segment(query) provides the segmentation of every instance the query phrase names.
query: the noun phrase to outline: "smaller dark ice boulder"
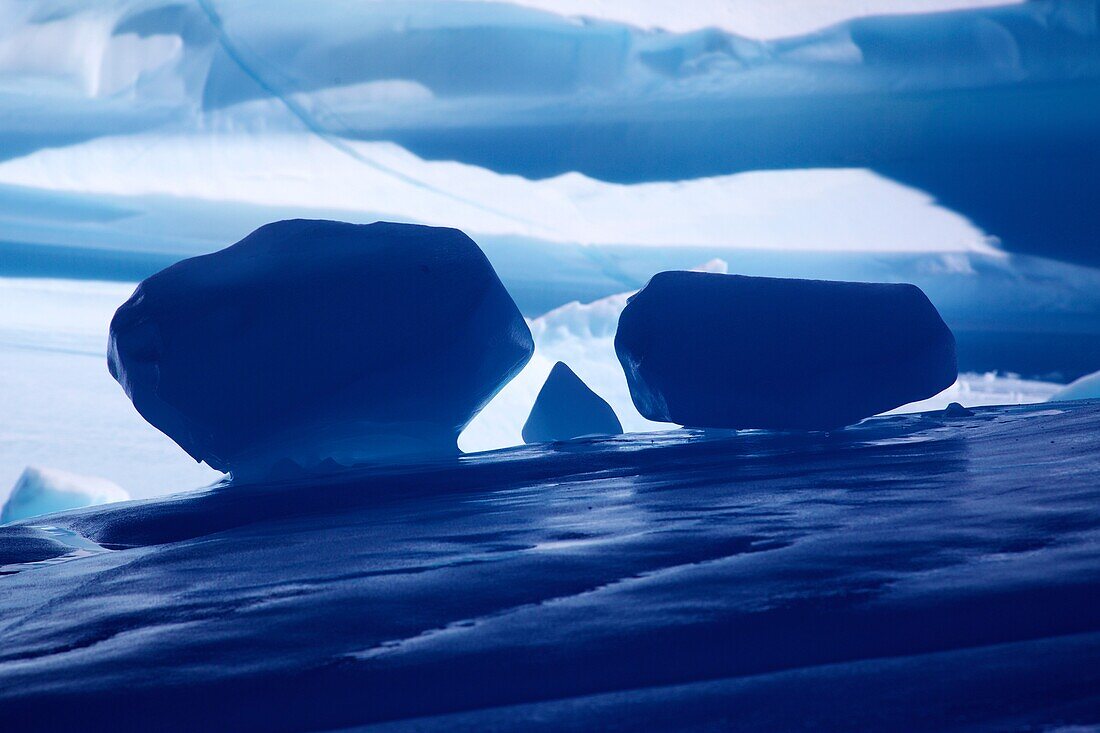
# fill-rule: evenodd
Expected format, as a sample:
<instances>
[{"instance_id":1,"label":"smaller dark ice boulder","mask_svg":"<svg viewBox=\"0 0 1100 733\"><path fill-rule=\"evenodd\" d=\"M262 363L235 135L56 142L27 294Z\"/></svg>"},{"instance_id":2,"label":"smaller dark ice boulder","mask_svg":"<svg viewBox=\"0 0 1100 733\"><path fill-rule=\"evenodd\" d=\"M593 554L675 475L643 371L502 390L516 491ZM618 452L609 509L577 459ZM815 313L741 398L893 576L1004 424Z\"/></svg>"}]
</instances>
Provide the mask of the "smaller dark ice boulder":
<instances>
[{"instance_id":1,"label":"smaller dark ice boulder","mask_svg":"<svg viewBox=\"0 0 1100 733\"><path fill-rule=\"evenodd\" d=\"M797 280L677 271L660 273L630 299L619 320L614 346L627 378L633 402L645 418L688 426L733 429L830 429L852 424L866 417L937 394L957 380L955 338L925 294L914 285Z\"/></svg>"},{"instance_id":2,"label":"smaller dark ice boulder","mask_svg":"<svg viewBox=\"0 0 1100 733\"><path fill-rule=\"evenodd\" d=\"M559 361L554 366L538 395L531 412L522 430L522 438L527 444L543 442L562 441L584 436L617 435L622 433L621 423L608 403L588 387L567 365Z\"/></svg>"}]
</instances>

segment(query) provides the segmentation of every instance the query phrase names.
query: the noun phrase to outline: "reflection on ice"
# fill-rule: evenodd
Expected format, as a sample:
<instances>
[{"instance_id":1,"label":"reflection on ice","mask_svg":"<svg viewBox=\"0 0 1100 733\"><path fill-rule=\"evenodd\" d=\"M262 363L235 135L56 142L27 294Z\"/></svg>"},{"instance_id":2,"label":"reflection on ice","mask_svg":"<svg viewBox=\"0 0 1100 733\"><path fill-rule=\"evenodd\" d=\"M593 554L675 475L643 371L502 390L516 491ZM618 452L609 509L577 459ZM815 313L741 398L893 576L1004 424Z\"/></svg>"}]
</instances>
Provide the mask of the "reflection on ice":
<instances>
[{"instance_id":1,"label":"reflection on ice","mask_svg":"<svg viewBox=\"0 0 1100 733\"><path fill-rule=\"evenodd\" d=\"M1006 706L1048 722L1067 704L1089 705L1100 663L1100 608L1097 603L1100 489L1096 486L1100 405L1083 402L1051 406L982 408L970 419L944 419L940 413L880 417L831 433L668 431L516 448L413 465L365 467L275 483L228 484L156 500L50 516L51 525L117 550L8 575L0 602L0 708L53 726L105 731L117 720L117 690L126 690L130 724L140 728L168 705L177 714L154 722L173 731L200 727L203 709L184 703L197 697L246 715L249 726L321 729L446 714L435 727L483 728L503 707L520 704L508 721L554 720L553 730L603 717L633 724L649 700L709 722L744 712L763 729L790 728L789 707L754 703L755 681L774 674L783 701L814 699L801 685L793 695L787 672L864 700L885 673L875 660L890 659L891 689L907 691L902 701L880 689L875 700L891 700L891 715L931 715L938 729L958 710L983 721L1004 719ZM0 553L21 553L30 524L0 527ZM871 728L867 705L843 710L858 730ZM722 703L703 703L708 685L720 686ZM1060 639L1076 634L1070 653ZM571 700L569 713L550 701Z\"/></svg>"}]
</instances>

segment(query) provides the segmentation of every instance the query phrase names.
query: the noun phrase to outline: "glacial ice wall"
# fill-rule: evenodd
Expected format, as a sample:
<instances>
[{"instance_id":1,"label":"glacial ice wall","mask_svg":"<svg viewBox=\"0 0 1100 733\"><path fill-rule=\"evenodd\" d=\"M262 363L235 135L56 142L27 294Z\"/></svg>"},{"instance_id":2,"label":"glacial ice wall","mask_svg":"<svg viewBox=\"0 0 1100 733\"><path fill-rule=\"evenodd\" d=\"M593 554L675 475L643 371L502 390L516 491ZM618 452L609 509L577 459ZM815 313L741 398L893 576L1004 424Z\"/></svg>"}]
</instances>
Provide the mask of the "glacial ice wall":
<instances>
[{"instance_id":1,"label":"glacial ice wall","mask_svg":"<svg viewBox=\"0 0 1100 733\"><path fill-rule=\"evenodd\" d=\"M572 171L610 182L670 181L765 169L866 168L925 191L1000 239L1006 249L1095 264L1099 222L1081 213L1097 198L1100 154L1100 37L1096 0L1049 0L936 14L859 18L801 36L759 41L714 28L675 33L604 21L586 21L506 3L376 2L295 10L299 6L206 1L192 5L147 0L96 4L57 2L47 9L12 8L0 40L1 158L97 137L146 131L271 133L304 130L356 158L351 140L393 141L422 158L460 161L498 172L540 178Z\"/></svg>"}]
</instances>

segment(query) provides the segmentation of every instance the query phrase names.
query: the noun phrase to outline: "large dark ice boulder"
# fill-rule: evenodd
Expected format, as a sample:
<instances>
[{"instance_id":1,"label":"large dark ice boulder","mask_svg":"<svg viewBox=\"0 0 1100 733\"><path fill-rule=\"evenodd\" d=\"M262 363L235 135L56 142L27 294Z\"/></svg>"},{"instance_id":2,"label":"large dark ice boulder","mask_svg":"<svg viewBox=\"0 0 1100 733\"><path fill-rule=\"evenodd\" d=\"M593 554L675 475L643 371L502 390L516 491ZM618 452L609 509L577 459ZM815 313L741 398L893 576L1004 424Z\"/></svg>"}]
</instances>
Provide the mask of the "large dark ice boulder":
<instances>
[{"instance_id":1,"label":"large dark ice boulder","mask_svg":"<svg viewBox=\"0 0 1100 733\"><path fill-rule=\"evenodd\" d=\"M616 435L623 433L622 426L610 405L592 390L565 364L559 361L553 367L538 395L522 431L524 443L562 441L585 436Z\"/></svg>"},{"instance_id":2,"label":"large dark ice boulder","mask_svg":"<svg viewBox=\"0 0 1100 733\"><path fill-rule=\"evenodd\" d=\"M833 429L935 394L950 386L958 376L954 337L922 290L912 285L778 279L679 271L659 273L629 301L620 318L614 346L627 378L633 402L645 418L688 426L736 429Z\"/></svg>"},{"instance_id":3,"label":"large dark ice boulder","mask_svg":"<svg viewBox=\"0 0 1100 733\"><path fill-rule=\"evenodd\" d=\"M330 460L343 464L414 454L454 453L460 429L530 360L534 342L523 318L478 245L459 230L389 223L358 225L327 221L295 220L264 225L241 241L219 252L184 260L146 279L115 315L110 326L109 367L140 413L196 459L237 475L260 475L288 461L305 470Z\"/></svg>"}]
</instances>

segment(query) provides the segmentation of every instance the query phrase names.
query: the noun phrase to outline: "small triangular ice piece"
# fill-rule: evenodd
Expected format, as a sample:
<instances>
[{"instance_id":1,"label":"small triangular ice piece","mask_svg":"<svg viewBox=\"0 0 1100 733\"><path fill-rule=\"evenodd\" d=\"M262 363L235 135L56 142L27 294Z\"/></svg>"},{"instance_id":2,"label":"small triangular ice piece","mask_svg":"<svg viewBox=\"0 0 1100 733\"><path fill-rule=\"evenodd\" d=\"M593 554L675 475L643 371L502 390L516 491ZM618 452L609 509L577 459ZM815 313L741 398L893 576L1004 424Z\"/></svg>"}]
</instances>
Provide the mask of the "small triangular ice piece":
<instances>
[{"instance_id":1,"label":"small triangular ice piece","mask_svg":"<svg viewBox=\"0 0 1100 733\"><path fill-rule=\"evenodd\" d=\"M522 431L522 437L526 443L561 441L584 436L607 435L617 435L622 433L621 424L609 404L592 390L564 363L558 361L551 371L538 396Z\"/></svg>"}]
</instances>

